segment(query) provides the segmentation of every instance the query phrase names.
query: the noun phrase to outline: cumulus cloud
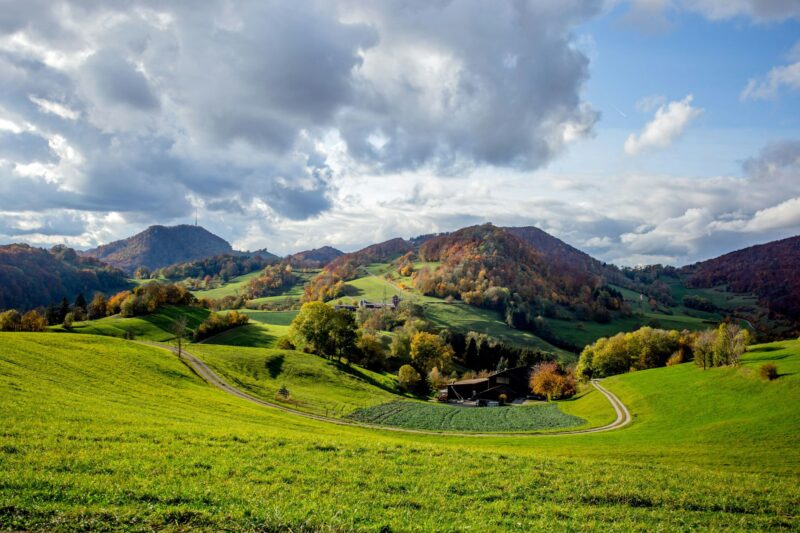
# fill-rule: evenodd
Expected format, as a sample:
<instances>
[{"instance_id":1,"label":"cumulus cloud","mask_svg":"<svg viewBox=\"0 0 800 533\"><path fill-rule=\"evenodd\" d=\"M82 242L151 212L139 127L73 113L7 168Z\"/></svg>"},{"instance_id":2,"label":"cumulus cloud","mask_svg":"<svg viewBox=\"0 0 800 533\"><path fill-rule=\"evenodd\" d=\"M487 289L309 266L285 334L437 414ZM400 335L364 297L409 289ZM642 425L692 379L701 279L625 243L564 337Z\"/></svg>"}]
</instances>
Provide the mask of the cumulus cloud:
<instances>
[{"instance_id":1,"label":"cumulus cloud","mask_svg":"<svg viewBox=\"0 0 800 533\"><path fill-rule=\"evenodd\" d=\"M692 95L688 95L683 100L671 102L658 108L653 119L647 123L639 135L630 134L624 145L625 152L630 155L636 155L644 149L655 147L662 148L671 145L677 138L681 136L690 123L701 114L703 110L692 106Z\"/></svg>"},{"instance_id":2,"label":"cumulus cloud","mask_svg":"<svg viewBox=\"0 0 800 533\"><path fill-rule=\"evenodd\" d=\"M335 206L337 185L344 172L363 175L420 170L436 176L453 175L486 165L534 170L552 160L567 144L591 135L599 115L581 96L590 62L579 43L573 43L572 30L601 11L599 0L571 0L556 6L541 2L505 0L490 5L480 0L376 3L357 0L278 2L212 0L201 5L167 1L100 2L77 0L32 0L4 5L0 19L0 159L0 211L79 209L102 221L168 222L188 216L198 207L217 212L227 207L241 220L255 216L274 224L317 217ZM92 230L94 238L108 234Z\"/></svg>"}]
</instances>

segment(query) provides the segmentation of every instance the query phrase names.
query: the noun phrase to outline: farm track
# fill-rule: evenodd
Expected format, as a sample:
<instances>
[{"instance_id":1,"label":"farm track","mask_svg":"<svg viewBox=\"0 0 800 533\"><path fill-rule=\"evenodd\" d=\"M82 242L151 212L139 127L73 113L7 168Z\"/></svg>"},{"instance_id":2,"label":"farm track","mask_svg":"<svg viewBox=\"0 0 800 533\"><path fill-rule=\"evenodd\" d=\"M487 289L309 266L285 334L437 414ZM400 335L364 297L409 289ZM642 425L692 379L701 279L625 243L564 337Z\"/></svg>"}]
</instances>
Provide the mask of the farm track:
<instances>
[{"instance_id":1,"label":"farm track","mask_svg":"<svg viewBox=\"0 0 800 533\"><path fill-rule=\"evenodd\" d=\"M305 412L261 399L251 395L229 384L197 357L184 349L180 359L186 364L199 376L210 384L232 395L259 405L314 420L338 425L404 433L446 436L487 438L494 437L555 437L565 435L575 435L605 432L623 428L632 422L632 417L626 406L612 393L600 385L598 380L592 380L593 387L606 397L612 405L617 415L616 419L611 423L601 427L562 431L549 433L476 433L439 431L412 429L363 423L341 419L337 419ZM142 344L158 347L169 351L177 355L177 348L154 342L136 341Z\"/></svg>"}]
</instances>

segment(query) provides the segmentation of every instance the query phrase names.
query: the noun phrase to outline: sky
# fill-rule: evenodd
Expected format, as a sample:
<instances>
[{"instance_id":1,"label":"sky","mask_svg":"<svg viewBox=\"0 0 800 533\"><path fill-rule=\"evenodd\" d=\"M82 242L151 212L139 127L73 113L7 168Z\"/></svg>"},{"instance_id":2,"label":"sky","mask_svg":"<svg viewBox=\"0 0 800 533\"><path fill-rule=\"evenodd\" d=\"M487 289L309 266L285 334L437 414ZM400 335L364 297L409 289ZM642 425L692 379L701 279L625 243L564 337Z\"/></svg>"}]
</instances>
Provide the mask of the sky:
<instances>
[{"instance_id":1,"label":"sky","mask_svg":"<svg viewBox=\"0 0 800 533\"><path fill-rule=\"evenodd\" d=\"M800 2L793 0L410 0L178 1L163 0L0 0L0 241L88 248L132 235L152 224L199 223L243 250L267 248L279 255L328 244L349 251L386 239L449 231L472 224L534 225L600 259L622 265L688 264L750 245L800 234Z\"/></svg>"}]
</instances>

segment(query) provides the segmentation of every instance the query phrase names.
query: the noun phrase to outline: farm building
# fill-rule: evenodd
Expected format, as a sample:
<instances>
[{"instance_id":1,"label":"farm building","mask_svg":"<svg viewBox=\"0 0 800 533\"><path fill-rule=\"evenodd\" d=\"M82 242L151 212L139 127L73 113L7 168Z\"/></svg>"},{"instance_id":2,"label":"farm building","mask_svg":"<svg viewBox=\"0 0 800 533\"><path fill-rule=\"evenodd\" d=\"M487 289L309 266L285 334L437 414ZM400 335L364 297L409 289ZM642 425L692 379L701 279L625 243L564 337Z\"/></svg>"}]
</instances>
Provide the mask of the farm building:
<instances>
[{"instance_id":1,"label":"farm building","mask_svg":"<svg viewBox=\"0 0 800 533\"><path fill-rule=\"evenodd\" d=\"M530 367L517 367L492 374L484 378L477 378L458 381L447 386L447 401L456 401L498 400L501 394L505 395L507 400L511 401L516 398L524 398L530 393L529 380L531 371Z\"/></svg>"}]
</instances>

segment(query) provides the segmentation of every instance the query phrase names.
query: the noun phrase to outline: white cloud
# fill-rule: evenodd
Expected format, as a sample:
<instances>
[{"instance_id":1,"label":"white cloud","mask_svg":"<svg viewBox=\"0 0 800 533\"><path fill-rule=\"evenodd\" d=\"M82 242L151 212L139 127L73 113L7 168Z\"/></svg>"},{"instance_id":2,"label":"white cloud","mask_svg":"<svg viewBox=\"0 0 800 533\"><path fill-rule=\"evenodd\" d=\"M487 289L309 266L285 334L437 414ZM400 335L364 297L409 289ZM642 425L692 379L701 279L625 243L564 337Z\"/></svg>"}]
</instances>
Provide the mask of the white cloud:
<instances>
[{"instance_id":1,"label":"white cloud","mask_svg":"<svg viewBox=\"0 0 800 533\"><path fill-rule=\"evenodd\" d=\"M33 96L29 96L30 101L34 103L44 112L53 114L64 119L75 120L79 118L80 113L69 108L57 102L51 101Z\"/></svg>"},{"instance_id":2,"label":"white cloud","mask_svg":"<svg viewBox=\"0 0 800 533\"><path fill-rule=\"evenodd\" d=\"M690 123L701 114L703 109L692 107L692 94L682 100L671 102L658 108L653 119L647 123L639 135L630 134L624 145L625 152L630 155L636 155L644 149L651 147L666 147L679 137Z\"/></svg>"},{"instance_id":3,"label":"white cloud","mask_svg":"<svg viewBox=\"0 0 800 533\"><path fill-rule=\"evenodd\" d=\"M770 99L776 97L781 88L786 88L795 90L800 89L800 61L792 64L772 68L765 77L758 79L754 78L749 80L739 97L743 100Z\"/></svg>"}]
</instances>

